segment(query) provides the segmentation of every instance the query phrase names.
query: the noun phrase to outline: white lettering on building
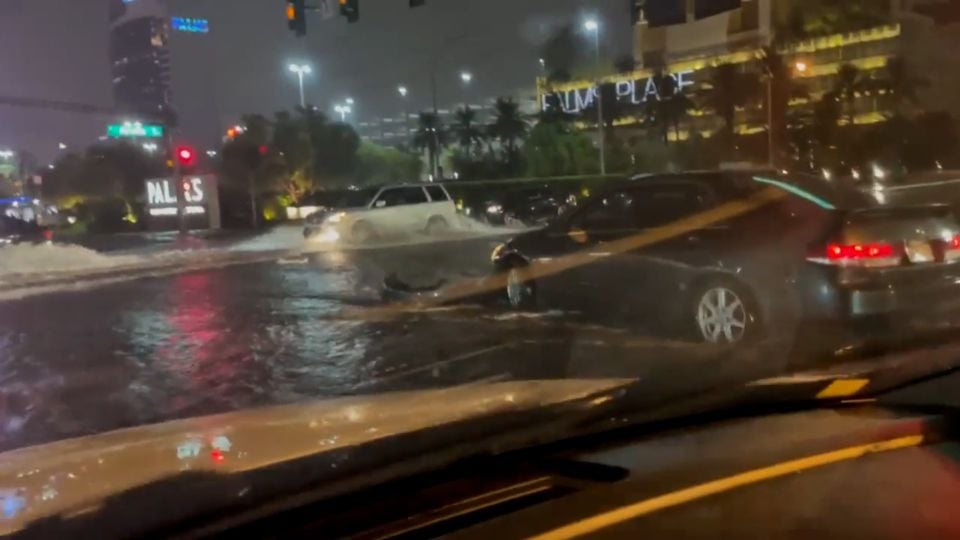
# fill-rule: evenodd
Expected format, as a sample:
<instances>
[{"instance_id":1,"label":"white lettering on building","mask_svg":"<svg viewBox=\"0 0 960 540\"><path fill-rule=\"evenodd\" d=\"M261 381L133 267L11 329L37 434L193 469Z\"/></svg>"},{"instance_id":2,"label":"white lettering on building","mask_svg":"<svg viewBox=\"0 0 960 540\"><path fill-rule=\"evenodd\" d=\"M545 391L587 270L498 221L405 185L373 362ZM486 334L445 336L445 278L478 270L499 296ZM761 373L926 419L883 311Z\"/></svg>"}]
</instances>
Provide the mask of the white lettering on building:
<instances>
[{"instance_id":1,"label":"white lettering on building","mask_svg":"<svg viewBox=\"0 0 960 540\"><path fill-rule=\"evenodd\" d=\"M615 81L616 100L639 104L644 103L652 98L659 100L661 96L654 76L644 79ZM591 107L599 91L596 85L588 88L580 88L556 92L551 94L557 98L553 101L559 103L565 113L577 113ZM677 91L683 92L685 88L693 86L694 82L689 78L694 70L686 70L670 74L676 84ZM550 103L549 94L544 94L540 100L542 110L546 110Z\"/></svg>"}]
</instances>

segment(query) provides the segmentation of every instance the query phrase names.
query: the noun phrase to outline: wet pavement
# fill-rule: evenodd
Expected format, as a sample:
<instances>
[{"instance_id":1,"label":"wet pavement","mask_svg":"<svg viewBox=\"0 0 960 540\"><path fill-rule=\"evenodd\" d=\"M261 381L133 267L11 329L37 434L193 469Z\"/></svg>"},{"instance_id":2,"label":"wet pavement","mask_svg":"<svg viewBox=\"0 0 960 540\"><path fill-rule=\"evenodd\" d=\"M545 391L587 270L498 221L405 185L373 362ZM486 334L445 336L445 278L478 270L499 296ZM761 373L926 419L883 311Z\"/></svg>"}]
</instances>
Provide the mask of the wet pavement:
<instances>
[{"instance_id":1,"label":"wet pavement","mask_svg":"<svg viewBox=\"0 0 960 540\"><path fill-rule=\"evenodd\" d=\"M262 262L139 279L81 290L41 294L0 302L0 449L4 450L64 438L147 423L260 406L349 395L500 380L622 376L643 377L683 391L692 381L699 385L775 372L783 366L768 361L725 363L690 346L636 337L622 330L585 325L561 313L515 314L497 306L464 305L382 314L380 295L384 277L391 274L420 287L486 273L489 254L500 239L492 237L401 247L291 255Z\"/></svg>"},{"instance_id":2,"label":"wet pavement","mask_svg":"<svg viewBox=\"0 0 960 540\"><path fill-rule=\"evenodd\" d=\"M382 284L388 275L416 287L427 287L488 274L490 252L505 237L495 235L352 250L325 250L277 249L278 239L290 240L296 230L244 244L245 251L262 249L255 261L162 275L0 301L0 450L143 424L254 407L354 395L516 379L629 377L639 379L654 394L679 398L796 369L788 355L789 344L764 342L745 350L731 351L637 335L626 330L588 324L569 312L513 313L495 302L469 303L425 309L384 309Z\"/></svg>"}]
</instances>

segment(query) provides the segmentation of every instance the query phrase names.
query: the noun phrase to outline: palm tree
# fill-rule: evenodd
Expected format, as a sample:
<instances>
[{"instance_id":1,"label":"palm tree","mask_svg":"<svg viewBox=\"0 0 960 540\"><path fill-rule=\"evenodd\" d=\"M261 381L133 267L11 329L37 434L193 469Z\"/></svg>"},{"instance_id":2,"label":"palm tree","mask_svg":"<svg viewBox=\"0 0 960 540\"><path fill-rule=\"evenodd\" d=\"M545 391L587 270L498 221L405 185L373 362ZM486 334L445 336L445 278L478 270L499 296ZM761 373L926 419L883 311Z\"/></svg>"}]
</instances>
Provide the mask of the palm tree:
<instances>
[{"instance_id":1,"label":"palm tree","mask_svg":"<svg viewBox=\"0 0 960 540\"><path fill-rule=\"evenodd\" d=\"M680 136L679 125L693 107L693 103L679 88L674 78L662 72L659 72L653 76L658 93L658 99L648 99L642 111L643 122L649 129L658 128L659 136L665 145L669 143L669 129L674 129L675 140L679 140Z\"/></svg>"},{"instance_id":2,"label":"palm tree","mask_svg":"<svg viewBox=\"0 0 960 540\"><path fill-rule=\"evenodd\" d=\"M722 131L724 142L728 149L733 148L736 110L750 102L757 92L758 84L756 77L743 72L735 64L722 64L713 71L708 82L710 88L706 96L706 105L714 110L717 115L722 119L724 125Z\"/></svg>"},{"instance_id":3,"label":"palm tree","mask_svg":"<svg viewBox=\"0 0 960 540\"><path fill-rule=\"evenodd\" d=\"M527 134L528 126L521 116L519 110L519 105L511 99L498 98L494 107L494 122L488 126L489 135L499 141L511 156L515 154L517 147L517 142Z\"/></svg>"},{"instance_id":4,"label":"palm tree","mask_svg":"<svg viewBox=\"0 0 960 540\"><path fill-rule=\"evenodd\" d=\"M832 91L826 93L816 105L813 112L813 134L815 139L823 151L831 149L835 144L838 122L841 116L840 103L839 97L836 92Z\"/></svg>"},{"instance_id":5,"label":"palm tree","mask_svg":"<svg viewBox=\"0 0 960 540\"><path fill-rule=\"evenodd\" d=\"M867 83L862 76L859 69L850 64L844 64L840 66L834 88L837 97L844 106L844 111L848 125L854 125L855 113L855 101L858 93L866 88Z\"/></svg>"},{"instance_id":6,"label":"palm tree","mask_svg":"<svg viewBox=\"0 0 960 540\"><path fill-rule=\"evenodd\" d=\"M483 133L476 123L476 111L467 106L464 107L456 111L455 116L456 123L451 128L457 139L459 146L464 149L467 155L474 154L474 149L479 147L483 140Z\"/></svg>"},{"instance_id":7,"label":"palm tree","mask_svg":"<svg viewBox=\"0 0 960 540\"><path fill-rule=\"evenodd\" d=\"M425 150L428 152L430 168L434 173L437 169L439 156L440 151L446 146L446 133L439 118L436 114L429 112L423 112L419 114L418 126L413 138L413 146L422 152Z\"/></svg>"},{"instance_id":8,"label":"palm tree","mask_svg":"<svg viewBox=\"0 0 960 540\"><path fill-rule=\"evenodd\" d=\"M903 107L908 102L915 105L918 101L917 90L923 87L929 86L929 81L922 77L914 75L905 61L902 57L894 57L887 60L885 71L881 85L885 89L891 93L891 107L895 115L902 115Z\"/></svg>"},{"instance_id":9,"label":"palm tree","mask_svg":"<svg viewBox=\"0 0 960 540\"><path fill-rule=\"evenodd\" d=\"M782 148L786 139L787 125L787 115L790 99L808 97L808 92L804 86L794 81L791 68L787 64L774 46L765 46L763 50L760 64L761 72L767 86L768 97L767 101L768 127L773 146L770 150L771 156L774 157L778 155L778 149Z\"/></svg>"}]
</instances>

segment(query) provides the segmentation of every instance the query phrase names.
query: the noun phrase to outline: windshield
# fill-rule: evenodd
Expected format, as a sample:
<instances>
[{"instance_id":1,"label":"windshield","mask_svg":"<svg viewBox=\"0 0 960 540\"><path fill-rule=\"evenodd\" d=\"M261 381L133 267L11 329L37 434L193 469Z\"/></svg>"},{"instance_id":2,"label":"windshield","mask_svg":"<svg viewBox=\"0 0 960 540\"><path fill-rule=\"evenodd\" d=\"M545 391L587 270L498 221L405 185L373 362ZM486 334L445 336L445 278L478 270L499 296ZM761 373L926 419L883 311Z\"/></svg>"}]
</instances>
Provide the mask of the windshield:
<instances>
[{"instance_id":1,"label":"windshield","mask_svg":"<svg viewBox=\"0 0 960 540\"><path fill-rule=\"evenodd\" d=\"M379 188L370 188L354 191L350 191L338 195L333 201L329 207L339 209L360 208L369 205L374 196L378 193Z\"/></svg>"},{"instance_id":2,"label":"windshield","mask_svg":"<svg viewBox=\"0 0 960 540\"><path fill-rule=\"evenodd\" d=\"M351 397L359 399L347 418L370 419L364 408L399 393L441 389L452 403L458 387L492 389L503 383L627 380L645 391L644 411L712 391L874 360L955 328L960 291L960 77L957 2L783 0L683 1L529 0L321 1L49 0L0 2L0 428L2 451L176 420ZM244 452L203 423L177 459L193 465L197 447L229 460ZM459 409L439 403L430 419L440 425Z\"/></svg>"}]
</instances>

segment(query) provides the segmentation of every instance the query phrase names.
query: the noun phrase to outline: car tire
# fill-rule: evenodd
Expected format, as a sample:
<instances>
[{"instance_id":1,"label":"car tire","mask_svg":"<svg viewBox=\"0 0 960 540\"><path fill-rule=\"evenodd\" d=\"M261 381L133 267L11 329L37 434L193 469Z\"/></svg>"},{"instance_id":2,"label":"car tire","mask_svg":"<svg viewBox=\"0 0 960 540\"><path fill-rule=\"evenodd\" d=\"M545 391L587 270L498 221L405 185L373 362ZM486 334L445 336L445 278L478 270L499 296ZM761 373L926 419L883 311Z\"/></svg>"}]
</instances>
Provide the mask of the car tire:
<instances>
[{"instance_id":1,"label":"car tire","mask_svg":"<svg viewBox=\"0 0 960 540\"><path fill-rule=\"evenodd\" d=\"M530 275L529 269L528 265L517 262L508 266L505 271L506 282L504 293L507 302L511 309L520 311L531 310L535 309L537 304L536 297L536 284Z\"/></svg>"},{"instance_id":2,"label":"car tire","mask_svg":"<svg viewBox=\"0 0 960 540\"><path fill-rule=\"evenodd\" d=\"M377 235L376 231L370 223L365 221L356 222L351 229L351 241L356 244L365 244L377 239Z\"/></svg>"},{"instance_id":3,"label":"car tire","mask_svg":"<svg viewBox=\"0 0 960 540\"><path fill-rule=\"evenodd\" d=\"M443 234L449 231L450 225L444 217L440 216L433 216L428 221L426 232L429 236L435 236Z\"/></svg>"},{"instance_id":4,"label":"car tire","mask_svg":"<svg viewBox=\"0 0 960 540\"><path fill-rule=\"evenodd\" d=\"M696 342L724 346L737 346L756 341L762 332L761 320L754 297L747 287L731 279L723 278L715 278L701 281L691 289L690 300L684 317L691 336Z\"/></svg>"}]
</instances>

